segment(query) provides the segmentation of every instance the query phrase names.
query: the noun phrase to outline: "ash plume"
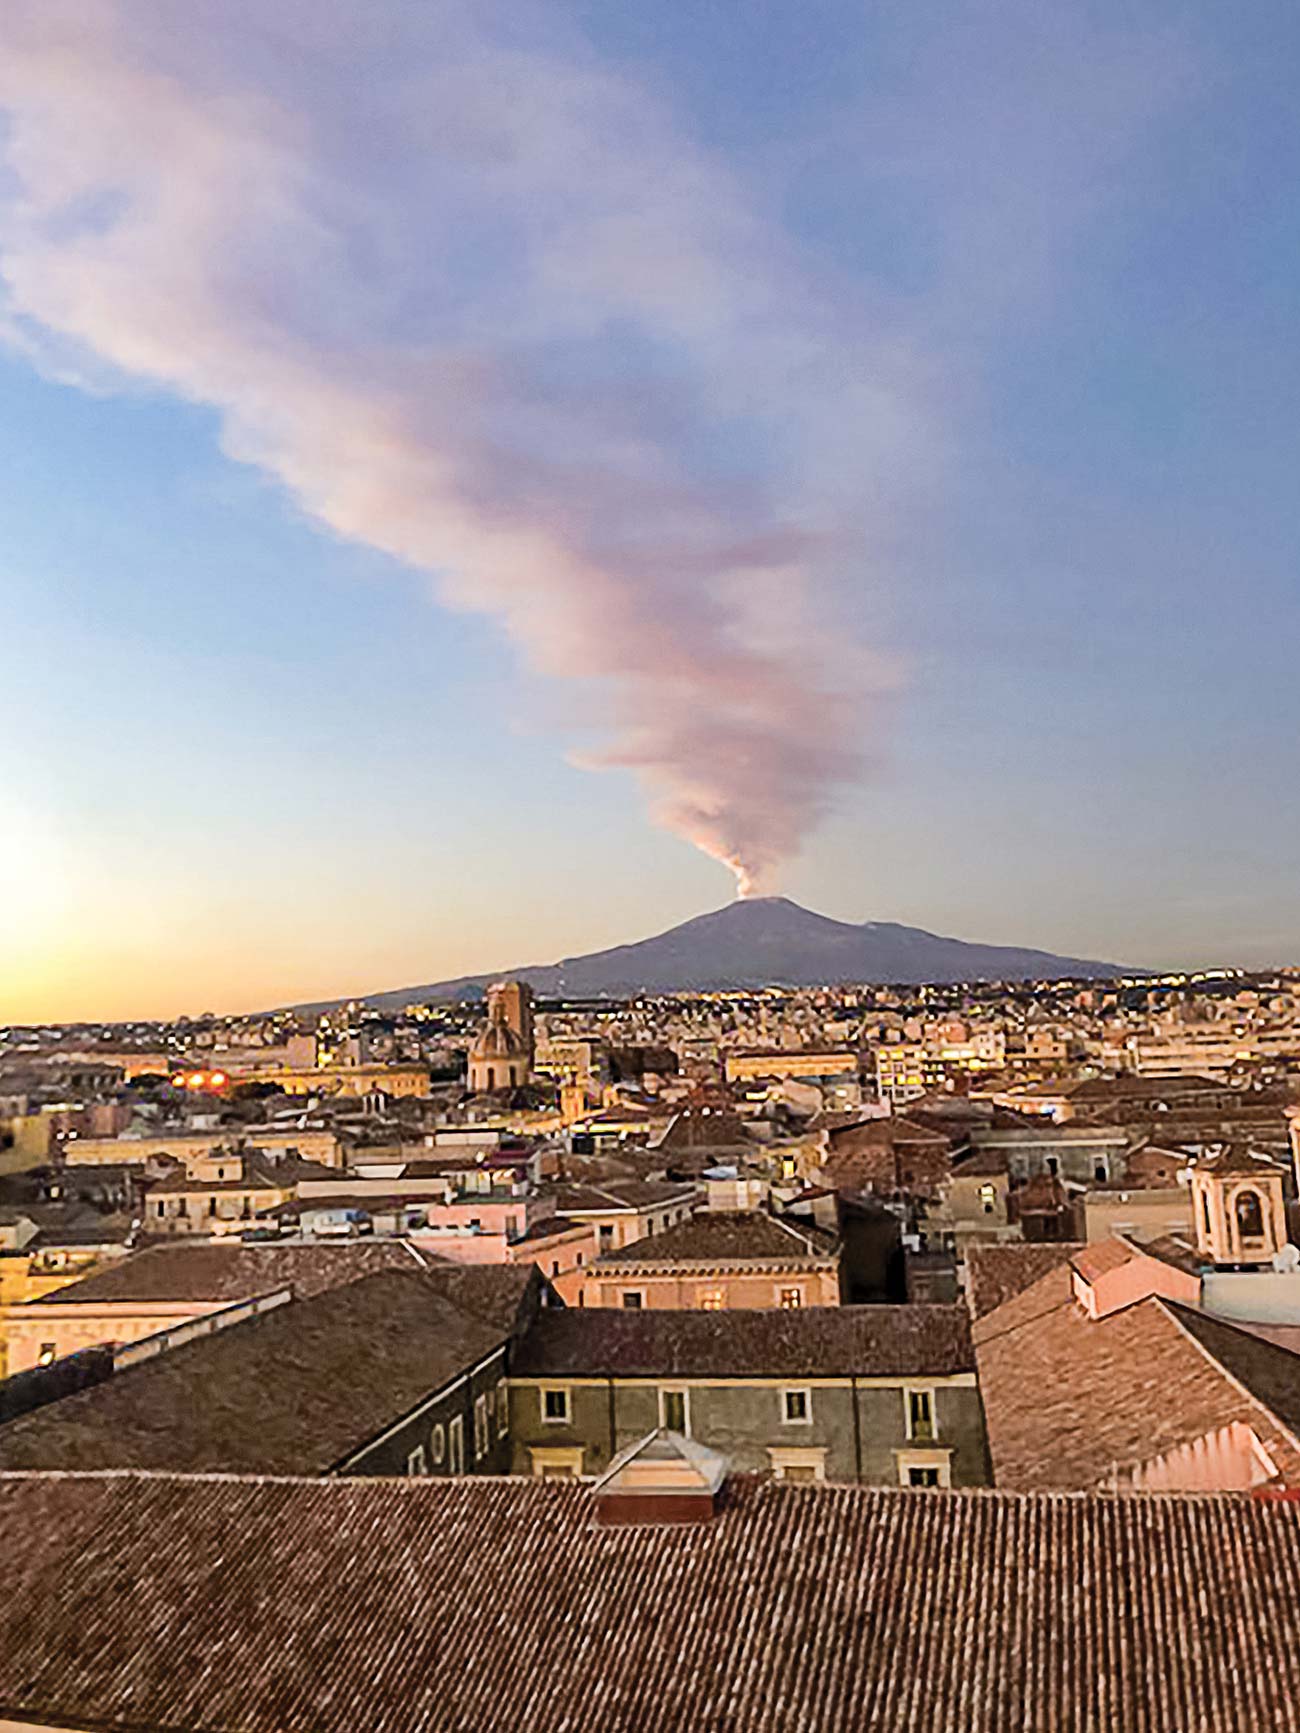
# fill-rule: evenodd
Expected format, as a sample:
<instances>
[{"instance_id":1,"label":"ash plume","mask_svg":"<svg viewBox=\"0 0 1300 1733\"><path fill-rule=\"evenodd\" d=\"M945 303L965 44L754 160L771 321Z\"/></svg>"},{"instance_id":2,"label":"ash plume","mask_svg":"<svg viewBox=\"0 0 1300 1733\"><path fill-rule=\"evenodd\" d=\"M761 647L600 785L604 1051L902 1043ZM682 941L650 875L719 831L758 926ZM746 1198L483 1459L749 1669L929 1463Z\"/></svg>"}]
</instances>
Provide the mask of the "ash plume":
<instances>
[{"instance_id":1,"label":"ash plume","mask_svg":"<svg viewBox=\"0 0 1300 1733\"><path fill-rule=\"evenodd\" d=\"M322 525L430 573L445 604L496 616L532 669L578 683L601 740L582 761L634 773L657 820L731 868L742 893L768 884L862 764L872 700L888 673L844 632L835 599L872 583L862 481L882 454L902 474L926 446L915 361L885 321L802 260L756 195L683 135L665 102L601 59L548 8L345 0L8 0L0 14L0 100L7 117L0 188L0 270L8 335L99 390L146 382L217 410L226 452L273 475Z\"/></svg>"}]
</instances>

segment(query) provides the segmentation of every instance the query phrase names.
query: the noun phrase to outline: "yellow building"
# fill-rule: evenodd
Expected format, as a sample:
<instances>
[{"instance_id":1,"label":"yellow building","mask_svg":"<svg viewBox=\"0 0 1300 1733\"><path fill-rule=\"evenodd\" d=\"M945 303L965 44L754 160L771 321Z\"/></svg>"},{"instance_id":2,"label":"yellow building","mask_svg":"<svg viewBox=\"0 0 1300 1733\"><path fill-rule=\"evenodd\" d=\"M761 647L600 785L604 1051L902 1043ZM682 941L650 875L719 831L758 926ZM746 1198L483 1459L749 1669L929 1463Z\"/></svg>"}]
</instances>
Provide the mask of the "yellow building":
<instances>
[{"instance_id":1,"label":"yellow building","mask_svg":"<svg viewBox=\"0 0 1300 1733\"><path fill-rule=\"evenodd\" d=\"M724 1074L728 1082L771 1077L794 1078L814 1078L856 1076L859 1068L858 1055L854 1051L817 1049L745 1049L726 1053L724 1060Z\"/></svg>"}]
</instances>

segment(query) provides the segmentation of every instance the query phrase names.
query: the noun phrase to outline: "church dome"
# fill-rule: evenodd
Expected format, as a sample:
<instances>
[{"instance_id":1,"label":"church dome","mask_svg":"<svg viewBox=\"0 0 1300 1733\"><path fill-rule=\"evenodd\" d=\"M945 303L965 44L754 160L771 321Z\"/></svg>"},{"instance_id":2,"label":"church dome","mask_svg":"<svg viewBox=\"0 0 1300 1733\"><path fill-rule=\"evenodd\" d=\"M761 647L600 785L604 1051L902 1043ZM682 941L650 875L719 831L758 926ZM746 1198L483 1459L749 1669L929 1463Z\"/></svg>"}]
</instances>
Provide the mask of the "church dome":
<instances>
[{"instance_id":1,"label":"church dome","mask_svg":"<svg viewBox=\"0 0 1300 1733\"><path fill-rule=\"evenodd\" d=\"M470 1058L487 1062L527 1058L527 1048L522 1038L503 1019L493 1018L477 1035L470 1050Z\"/></svg>"}]
</instances>

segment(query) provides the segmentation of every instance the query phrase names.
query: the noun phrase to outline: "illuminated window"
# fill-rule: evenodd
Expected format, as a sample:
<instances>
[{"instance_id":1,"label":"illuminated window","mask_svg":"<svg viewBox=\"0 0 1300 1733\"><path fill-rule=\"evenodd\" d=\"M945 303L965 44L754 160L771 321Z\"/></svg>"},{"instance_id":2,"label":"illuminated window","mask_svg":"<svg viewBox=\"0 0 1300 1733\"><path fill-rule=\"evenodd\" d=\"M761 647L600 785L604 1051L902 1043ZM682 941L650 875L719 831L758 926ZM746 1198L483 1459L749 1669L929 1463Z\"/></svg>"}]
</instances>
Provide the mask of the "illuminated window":
<instances>
[{"instance_id":1,"label":"illuminated window","mask_svg":"<svg viewBox=\"0 0 1300 1733\"><path fill-rule=\"evenodd\" d=\"M53 1363L57 1356L57 1345L53 1343L43 1343L40 1347L37 1362L38 1366L47 1366Z\"/></svg>"},{"instance_id":2,"label":"illuminated window","mask_svg":"<svg viewBox=\"0 0 1300 1733\"><path fill-rule=\"evenodd\" d=\"M979 1190L979 1196L984 1214L993 1214L996 1206L996 1188L991 1184L983 1184Z\"/></svg>"},{"instance_id":3,"label":"illuminated window","mask_svg":"<svg viewBox=\"0 0 1300 1733\"><path fill-rule=\"evenodd\" d=\"M701 1290L699 1296L699 1308L705 1310L725 1310L726 1302L724 1289L711 1289Z\"/></svg>"},{"instance_id":4,"label":"illuminated window","mask_svg":"<svg viewBox=\"0 0 1300 1733\"><path fill-rule=\"evenodd\" d=\"M441 1466L446 1458L445 1427L439 1423L433 1425L430 1432L429 1449L430 1459L435 1466Z\"/></svg>"},{"instance_id":5,"label":"illuminated window","mask_svg":"<svg viewBox=\"0 0 1300 1733\"><path fill-rule=\"evenodd\" d=\"M801 1309L803 1305L803 1291L800 1286L781 1287L779 1298L779 1304L782 1309Z\"/></svg>"}]
</instances>

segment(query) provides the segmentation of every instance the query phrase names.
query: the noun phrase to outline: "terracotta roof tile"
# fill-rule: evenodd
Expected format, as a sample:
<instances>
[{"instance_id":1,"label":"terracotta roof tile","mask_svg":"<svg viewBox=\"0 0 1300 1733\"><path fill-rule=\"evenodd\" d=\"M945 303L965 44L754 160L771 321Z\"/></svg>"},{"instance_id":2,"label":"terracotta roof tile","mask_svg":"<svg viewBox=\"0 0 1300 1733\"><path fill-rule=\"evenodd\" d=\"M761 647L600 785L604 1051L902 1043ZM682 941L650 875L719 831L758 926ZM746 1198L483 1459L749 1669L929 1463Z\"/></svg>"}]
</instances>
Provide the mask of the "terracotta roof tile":
<instances>
[{"instance_id":1,"label":"terracotta roof tile","mask_svg":"<svg viewBox=\"0 0 1300 1733\"><path fill-rule=\"evenodd\" d=\"M1059 1733L1298 1733L1300 1725L1300 1512L1293 1506L1221 1498L1012 1496L729 1482L718 1518L703 1526L598 1528L584 1487L536 1480L255 1480L113 1476L0 1476L0 1536L7 1586L0 1608L0 1715L43 1724L221 1733L483 1733L595 1728L611 1733Z\"/></svg>"},{"instance_id":2,"label":"terracotta roof tile","mask_svg":"<svg viewBox=\"0 0 1300 1733\"><path fill-rule=\"evenodd\" d=\"M326 1472L509 1337L532 1273L506 1267L475 1272L495 1278L485 1317L470 1299L471 1285L421 1272L408 1262L408 1269L383 1271L186 1343L0 1427L0 1468L127 1468L270 1473Z\"/></svg>"},{"instance_id":3,"label":"terracotta roof tile","mask_svg":"<svg viewBox=\"0 0 1300 1733\"><path fill-rule=\"evenodd\" d=\"M229 1240L152 1246L30 1304L108 1303L158 1301L230 1302L290 1286L301 1298L382 1268L412 1268L415 1261L409 1247L402 1242L377 1240L340 1244L261 1244Z\"/></svg>"},{"instance_id":4,"label":"terracotta roof tile","mask_svg":"<svg viewBox=\"0 0 1300 1733\"><path fill-rule=\"evenodd\" d=\"M823 1262L836 1256L837 1243L833 1237L809 1223L786 1223L762 1211L700 1211L686 1221L680 1222L658 1234L646 1236L597 1260L596 1268L635 1263L704 1263L765 1261L787 1263L812 1259Z\"/></svg>"},{"instance_id":5,"label":"terracotta roof tile","mask_svg":"<svg viewBox=\"0 0 1300 1733\"><path fill-rule=\"evenodd\" d=\"M973 1316L978 1319L1032 1285L1052 1269L1065 1262L1084 1248L1079 1242L1032 1243L1016 1241L1003 1244L972 1245L966 1250L967 1295Z\"/></svg>"},{"instance_id":6,"label":"terracotta roof tile","mask_svg":"<svg viewBox=\"0 0 1300 1733\"><path fill-rule=\"evenodd\" d=\"M512 1357L512 1371L522 1376L804 1376L813 1377L946 1375L975 1369L968 1319L962 1307L935 1305L882 1305L715 1313L577 1308L542 1313Z\"/></svg>"},{"instance_id":7,"label":"terracotta roof tile","mask_svg":"<svg viewBox=\"0 0 1300 1733\"><path fill-rule=\"evenodd\" d=\"M980 1387L996 1485L1014 1490L1091 1489L1107 1485L1114 1473L1163 1454L1239 1420L1253 1427L1289 1484L1300 1484L1300 1448L1283 1421L1240 1392L1222 1367L1198 1347L1171 1304L1152 1297L1093 1321L1073 1300L1070 1268L1062 1265L973 1325Z\"/></svg>"}]
</instances>

